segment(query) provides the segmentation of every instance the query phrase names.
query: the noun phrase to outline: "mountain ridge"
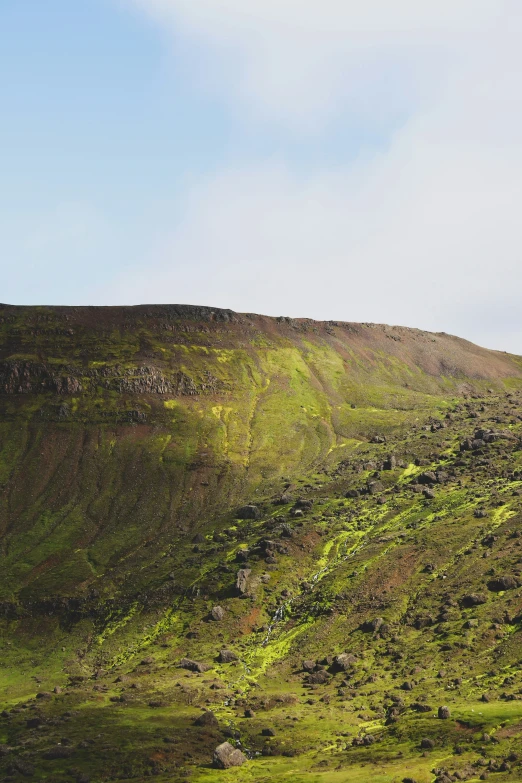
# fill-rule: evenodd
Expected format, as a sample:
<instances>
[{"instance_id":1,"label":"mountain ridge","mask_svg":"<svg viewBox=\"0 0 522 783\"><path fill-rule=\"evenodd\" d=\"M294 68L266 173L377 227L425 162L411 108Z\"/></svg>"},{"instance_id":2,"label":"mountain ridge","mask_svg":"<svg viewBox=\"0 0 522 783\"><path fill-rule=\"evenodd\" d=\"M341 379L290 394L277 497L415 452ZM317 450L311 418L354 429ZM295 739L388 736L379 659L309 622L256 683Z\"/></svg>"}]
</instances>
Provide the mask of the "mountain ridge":
<instances>
[{"instance_id":1,"label":"mountain ridge","mask_svg":"<svg viewBox=\"0 0 522 783\"><path fill-rule=\"evenodd\" d=\"M56 781L146 780L242 783L293 778L306 783L478 780L483 773L502 781L518 779L522 726L520 655L522 627L522 358L474 346L459 338L400 327L272 318L217 309L170 305L106 308L0 306L0 647L4 664L1 671L0 766L7 781L28 777ZM240 766L223 769L238 746Z\"/></svg>"}]
</instances>

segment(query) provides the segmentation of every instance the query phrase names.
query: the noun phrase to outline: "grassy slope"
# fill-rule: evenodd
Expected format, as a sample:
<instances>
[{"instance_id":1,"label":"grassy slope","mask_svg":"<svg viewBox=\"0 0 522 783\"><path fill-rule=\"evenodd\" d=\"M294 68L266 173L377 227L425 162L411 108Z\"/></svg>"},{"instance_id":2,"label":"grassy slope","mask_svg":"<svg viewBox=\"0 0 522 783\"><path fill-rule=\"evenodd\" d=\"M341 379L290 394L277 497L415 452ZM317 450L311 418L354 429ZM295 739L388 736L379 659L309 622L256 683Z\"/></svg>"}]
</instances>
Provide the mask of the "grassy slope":
<instances>
[{"instance_id":1,"label":"grassy slope","mask_svg":"<svg viewBox=\"0 0 522 783\"><path fill-rule=\"evenodd\" d=\"M517 588L498 595L484 587L493 572L518 576L519 465L519 398L505 399L503 389L520 386L519 359L482 350L454 338L389 327L282 322L253 317L164 308L94 310L5 307L1 316L4 376L16 366L40 377L25 394L3 394L0 451L3 630L1 685L9 712L0 731L14 750L4 759L6 768L27 757L40 779L61 780L89 770L92 780L145 778L239 781L286 780L319 781L433 779L432 768L448 765L478 775L477 758L508 754L517 743L522 710L516 697L518 683L520 594ZM252 752L264 752L239 770L220 772L205 768L227 725L235 728ZM353 670L311 690L301 670L302 658L318 659L348 650L358 656ZM411 491L416 456L455 472L430 501ZM482 423L511 430L515 439L494 444L478 457L459 456L458 443ZM391 449L409 467L383 472L381 496L344 499L347 489L363 486ZM234 596L237 548L250 548L251 585L246 599ZM314 508L299 519L271 501L288 486L293 495L312 498ZM405 708L421 696L431 706L450 705L453 719L444 721ZM237 521L233 509L252 498L264 511L258 522ZM48 376L80 381L83 390L59 394L42 386ZM221 727L196 730L191 723L205 705L214 708ZM46 761L44 752L66 734L73 750L70 758ZM254 546L265 537L281 542L284 551L270 564ZM202 676L176 667L184 654L215 666ZM398 721L385 726L386 709L395 693L406 702ZM227 665L212 664L223 643L235 649L242 662ZM470 610L459 599L472 592L487 592L487 602ZM361 630L362 623L378 616L389 626L381 635ZM431 433L429 423L457 406L448 427ZM380 740L369 747L351 747L352 738L369 732ZM166 394L139 385L159 377L172 385ZM208 612L217 602L227 610L222 623L208 622ZM26 730L25 719L34 712L45 718L44 728ZM65 693L32 702L35 693L63 685ZM434 737L436 747L424 757L418 747L422 736ZM386 446L367 442L376 433L387 435ZM414 619L430 615L430 625L418 631ZM276 608L286 607L267 639ZM122 379L139 384L133 391L120 390ZM481 543L491 530L498 536L491 546ZM485 519L473 515L479 505L489 509ZM268 726L276 732L271 741L260 734ZM484 730L501 740L484 744ZM465 393L473 410L457 405ZM253 707L256 718L243 718L245 707ZM412 692L399 689L404 681L413 682ZM116 675L128 674L129 682L115 683ZM491 702L478 701L488 690Z\"/></svg>"}]
</instances>

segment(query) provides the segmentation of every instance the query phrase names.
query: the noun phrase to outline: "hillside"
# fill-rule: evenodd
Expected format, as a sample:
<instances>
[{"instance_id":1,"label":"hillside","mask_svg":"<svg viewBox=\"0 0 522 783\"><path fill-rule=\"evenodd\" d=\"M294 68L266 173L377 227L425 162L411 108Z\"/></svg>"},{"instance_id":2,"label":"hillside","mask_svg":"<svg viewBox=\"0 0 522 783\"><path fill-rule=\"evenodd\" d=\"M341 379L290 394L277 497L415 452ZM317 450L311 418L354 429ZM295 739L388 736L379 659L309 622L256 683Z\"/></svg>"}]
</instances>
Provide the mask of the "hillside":
<instances>
[{"instance_id":1,"label":"hillside","mask_svg":"<svg viewBox=\"0 0 522 783\"><path fill-rule=\"evenodd\" d=\"M317 783L478 780L522 779L521 631L522 627L522 358L480 348L454 336L392 326L277 318L190 306L92 307L0 307L0 551L1 673L0 763L5 780L108 781L273 781ZM246 752L244 764L224 770L211 765L215 747L227 741Z\"/></svg>"}]
</instances>

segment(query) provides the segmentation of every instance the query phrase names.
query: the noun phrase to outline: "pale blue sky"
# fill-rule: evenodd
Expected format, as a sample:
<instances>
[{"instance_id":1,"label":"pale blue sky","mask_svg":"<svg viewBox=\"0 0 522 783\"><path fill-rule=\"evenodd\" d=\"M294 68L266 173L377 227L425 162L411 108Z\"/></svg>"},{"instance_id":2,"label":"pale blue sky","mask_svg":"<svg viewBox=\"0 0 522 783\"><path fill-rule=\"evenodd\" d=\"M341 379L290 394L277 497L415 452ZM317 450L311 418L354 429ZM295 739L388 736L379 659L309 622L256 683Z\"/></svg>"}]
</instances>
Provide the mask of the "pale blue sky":
<instances>
[{"instance_id":1,"label":"pale blue sky","mask_svg":"<svg viewBox=\"0 0 522 783\"><path fill-rule=\"evenodd\" d=\"M454 332L491 346L522 352L518 291L522 280L518 207L522 190L520 8L513 0L440 0L434 3L335 0L147 0L0 0L0 301L15 303L132 304L147 301L210 304L246 311L397 323Z\"/></svg>"}]
</instances>

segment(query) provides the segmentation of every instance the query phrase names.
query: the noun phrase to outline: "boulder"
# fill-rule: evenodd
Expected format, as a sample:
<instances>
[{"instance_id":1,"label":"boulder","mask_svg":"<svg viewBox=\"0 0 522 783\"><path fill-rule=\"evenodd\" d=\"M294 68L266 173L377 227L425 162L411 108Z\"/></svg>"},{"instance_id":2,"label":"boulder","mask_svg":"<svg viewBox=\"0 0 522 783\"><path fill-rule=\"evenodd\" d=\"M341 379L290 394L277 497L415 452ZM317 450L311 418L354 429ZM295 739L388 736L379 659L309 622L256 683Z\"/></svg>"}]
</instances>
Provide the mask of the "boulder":
<instances>
[{"instance_id":1,"label":"boulder","mask_svg":"<svg viewBox=\"0 0 522 783\"><path fill-rule=\"evenodd\" d=\"M228 649L223 649L219 652L218 659L218 663L231 663L239 660L238 655L232 651Z\"/></svg>"},{"instance_id":2,"label":"boulder","mask_svg":"<svg viewBox=\"0 0 522 783\"><path fill-rule=\"evenodd\" d=\"M209 665L186 658L182 658L180 661L179 666L180 667L194 672L203 673L211 669Z\"/></svg>"},{"instance_id":3,"label":"boulder","mask_svg":"<svg viewBox=\"0 0 522 783\"><path fill-rule=\"evenodd\" d=\"M287 493L283 493L281 496L274 501L274 505L286 505L294 502L294 498L291 494Z\"/></svg>"},{"instance_id":4,"label":"boulder","mask_svg":"<svg viewBox=\"0 0 522 783\"><path fill-rule=\"evenodd\" d=\"M379 617L369 621L365 622L363 625L363 630L370 632L376 632L380 629L384 622L383 618Z\"/></svg>"},{"instance_id":5,"label":"boulder","mask_svg":"<svg viewBox=\"0 0 522 783\"><path fill-rule=\"evenodd\" d=\"M210 710L205 710L194 722L194 726L205 727L213 727L217 728L219 724L217 719L214 713Z\"/></svg>"},{"instance_id":6,"label":"boulder","mask_svg":"<svg viewBox=\"0 0 522 783\"><path fill-rule=\"evenodd\" d=\"M421 713L425 713L432 712L432 708L430 705L418 702L414 702L411 706L411 709L417 712Z\"/></svg>"},{"instance_id":7,"label":"boulder","mask_svg":"<svg viewBox=\"0 0 522 783\"><path fill-rule=\"evenodd\" d=\"M236 590L239 595L245 595L247 591L248 587L248 581L251 573L251 569L246 568L238 570L236 581Z\"/></svg>"},{"instance_id":8,"label":"boulder","mask_svg":"<svg viewBox=\"0 0 522 783\"><path fill-rule=\"evenodd\" d=\"M273 729L269 728L263 728L261 734L263 735L261 736L273 737L275 736L275 732Z\"/></svg>"},{"instance_id":9,"label":"boulder","mask_svg":"<svg viewBox=\"0 0 522 783\"><path fill-rule=\"evenodd\" d=\"M226 769L243 765L247 760L246 756L238 749L233 747L230 743L224 742L214 750L212 763L214 768L221 769Z\"/></svg>"},{"instance_id":10,"label":"boulder","mask_svg":"<svg viewBox=\"0 0 522 783\"><path fill-rule=\"evenodd\" d=\"M378 495L384 490L384 486L382 482L378 480L368 482L367 488L370 495Z\"/></svg>"},{"instance_id":11,"label":"boulder","mask_svg":"<svg viewBox=\"0 0 522 783\"><path fill-rule=\"evenodd\" d=\"M254 505L246 505L237 510L236 516L238 519L247 520L257 520L261 518L261 513L258 507Z\"/></svg>"},{"instance_id":12,"label":"boulder","mask_svg":"<svg viewBox=\"0 0 522 783\"><path fill-rule=\"evenodd\" d=\"M320 670L309 674L308 679L308 684L324 684L330 679L330 675L324 670Z\"/></svg>"},{"instance_id":13,"label":"boulder","mask_svg":"<svg viewBox=\"0 0 522 783\"><path fill-rule=\"evenodd\" d=\"M215 621L221 621L224 617L225 613L224 609L220 606L217 606L213 607L210 613L211 619Z\"/></svg>"},{"instance_id":14,"label":"boulder","mask_svg":"<svg viewBox=\"0 0 522 783\"><path fill-rule=\"evenodd\" d=\"M420 474L417 478L417 482L421 484L428 485L432 485L437 483L437 475L431 471L427 471Z\"/></svg>"},{"instance_id":15,"label":"boulder","mask_svg":"<svg viewBox=\"0 0 522 783\"><path fill-rule=\"evenodd\" d=\"M334 658L333 662L332 667L335 671L339 672L348 670L356 661L358 659L353 654L347 653L342 653Z\"/></svg>"},{"instance_id":16,"label":"boulder","mask_svg":"<svg viewBox=\"0 0 522 783\"><path fill-rule=\"evenodd\" d=\"M487 586L490 591L495 592L499 592L514 589L518 587L518 582L514 577L510 576L500 576L488 581Z\"/></svg>"},{"instance_id":17,"label":"boulder","mask_svg":"<svg viewBox=\"0 0 522 783\"><path fill-rule=\"evenodd\" d=\"M438 708L438 718L443 720L448 719L450 718L451 714L449 707L445 706L442 706Z\"/></svg>"},{"instance_id":18,"label":"boulder","mask_svg":"<svg viewBox=\"0 0 522 783\"><path fill-rule=\"evenodd\" d=\"M473 594L468 594L462 597L461 601L462 607L468 608L486 603L487 602L487 598L484 594L480 593L471 593Z\"/></svg>"}]
</instances>

